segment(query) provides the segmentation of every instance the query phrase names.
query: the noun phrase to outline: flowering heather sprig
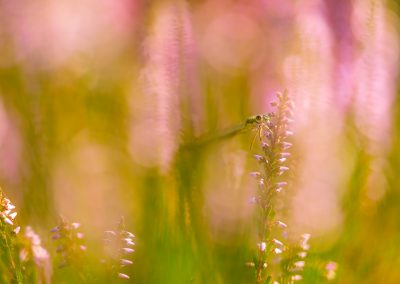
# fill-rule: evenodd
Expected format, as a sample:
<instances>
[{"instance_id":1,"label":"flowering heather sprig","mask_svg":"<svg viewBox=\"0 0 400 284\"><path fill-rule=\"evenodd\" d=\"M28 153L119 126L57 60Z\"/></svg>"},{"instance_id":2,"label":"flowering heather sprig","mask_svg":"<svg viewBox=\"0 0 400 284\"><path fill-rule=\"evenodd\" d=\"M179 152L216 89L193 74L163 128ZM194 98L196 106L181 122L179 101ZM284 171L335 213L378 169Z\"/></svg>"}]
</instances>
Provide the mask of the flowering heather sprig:
<instances>
[{"instance_id":1,"label":"flowering heather sprig","mask_svg":"<svg viewBox=\"0 0 400 284\"><path fill-rule=\"evenodd\" d=\"M105 247L107 256L107 260L104 261L106 265L111 274L121 279L130 279L130 276L124 272L122 272L122 269L133 264L133 262L130 258L130 256L134 251L133 246L134 248L135 244L132 240L136 237L130 232L125 230L124 218L121 218L117 230L114 231L110 230L104 232L105 236Z\"/></svg>"},{"instance_id":2,"label":"flowering heather sprig","mask_svg":"<svg viewBox=\"0 0 400 284\"><path fill-rule=\"evenodd\" d=\"M56 252L61 255L61 262L58 267L61 268L70 265L79 267L87 247L83 243L84 235L78 229L80 228L80 224L75 222L71 223L67 222L64 218L61 218L60 224L51 230L53 234L52 239L57 242L57 247Z\"/></svg>"},{"instance_id":3,"label":"flowering heather sprig","mask_svg":"<svg viewBox=\"0 0 400 284\"><path fill-rule=\"evenodd\" d=\"M24 267L25 272L26 276L31 270L33 275L30 281L35 281L35 283L51 283L52 268L49 254L46 249L42 246L40 237L36 234L30 226L26 226L24 234L21 241L21 248L19 254L20 260Z\"/></svg>"},{"instance_id":4,"label":"flowering heather sprig","mask_svg":"<svg viewBox=\"0 0 400 284\"><path fill-rule=\"evenodd\" d=\"M272 277L265 277L265 271L269 265L269 258L282 254L287 249L282 241L273 236L273 228L281 228L286 229L286 224L279 220L276 220L276 210L275 206L277 194L283 190L288 183L282 179L282 175L290 169L285 164L286 160L291 154L286 151L293 145L286 140L293 134L288 128L288 124L291 122L292 110L292 103L286 92L277 94L278 101L271 104L277 110L269 115L269 119L261 124L259 129L260 133L260 141L262 153L254 156L261 165L261 171L250 174L257 179L258 185L258 189L255 197L255 201L257 209L258 235L258 251L254 262L250 263L255 269L256 275L256 283L264 283L264 281Z\"/></svg>"},{"instance_id":5,"label":"flowering heather sprig","mask_svg":"<svg viewBox=\"0 0 400 284\"><path fill-rule=\"evenodd\" d=\"M8 229L17 230L14 232L18 233L19 231L19 227L15 228L13 227L14 225L14 220L18 212L14 212L15 207L11 202L10 200L4 197L1 191L0 192L0 214L2 225L4 224Z\"/></svg>"},{"instance_id":6,"label":"flowering heather sprig","mask_svg":"<svg viewBox=\"0 0 400 284\"><path fill-rule=\"evenodd\" d=\"M283 284L287 283L290 284L303 279L303 272L306 265L307 269L313 271L314 275L323 281L327 280L330 281L336 279L336 272L338 265L335 261L325 261L318 258L307 258L310 247L308 242L310 238L310 234L303 234L298 242L290 245L280 260L280 274L275 284Z\"/></svg>"},{"instance_id":7,"label":"flowering heather sprig","mask_svg":"<svg viewBox=\"0 0 400 284\"><path fill-rule=\"evenodd\" d=\"M17 244L16 235L20 232L20 227L15 227L14 223L17 212L14 211L15 207L8 198L4 196L2 191L0 188L0 253L1 259L0 272L2 276L3 274L3 279L7 279L11 283L22 283L22 278L23 278L20 265L17 254L15 249Z\"/></svg>"},{"instance_id":8,"label":"flowering heather sprig","mask_svg":"<svg viewBox=\"0 0 400 284\"><path fill-rule=\"evenodd\" d=\"M310 247L308 243L310 238L310 234L303 234L300 239L300 240L297 244L288 246L285 253L280 261L281 269L279 280L275 282L276 284L293 283L299 281L303 279L302 273L305 267L307 254Z\"/></svg>"}]
</instances>

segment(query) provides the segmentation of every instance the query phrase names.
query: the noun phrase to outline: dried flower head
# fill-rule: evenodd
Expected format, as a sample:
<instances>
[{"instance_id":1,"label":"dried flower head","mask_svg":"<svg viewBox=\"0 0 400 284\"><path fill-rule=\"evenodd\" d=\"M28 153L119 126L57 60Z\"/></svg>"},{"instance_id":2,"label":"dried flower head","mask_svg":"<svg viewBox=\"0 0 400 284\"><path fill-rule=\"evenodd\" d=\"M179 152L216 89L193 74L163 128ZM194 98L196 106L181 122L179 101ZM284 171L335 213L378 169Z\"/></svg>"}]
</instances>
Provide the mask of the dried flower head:
<instances>
[{"instance_id":1,"label":"dried flower head","mask_svg":"<svg viewBox=\"0 0 400 284\"><path fill-rule=\"evenodd\" d=\"M126 272L121 272L124 268L133 264L133 262L130 255L135 251L133 248L135 245L134 240L135 236L130 232L125 229L124 219L122 217L116 231L109 230L104 232L105 236L104 240L105 242L105 247L107 258L104 262L111 274L121 279L130 279L130 276Z\"/></svg>"}]
</instances>

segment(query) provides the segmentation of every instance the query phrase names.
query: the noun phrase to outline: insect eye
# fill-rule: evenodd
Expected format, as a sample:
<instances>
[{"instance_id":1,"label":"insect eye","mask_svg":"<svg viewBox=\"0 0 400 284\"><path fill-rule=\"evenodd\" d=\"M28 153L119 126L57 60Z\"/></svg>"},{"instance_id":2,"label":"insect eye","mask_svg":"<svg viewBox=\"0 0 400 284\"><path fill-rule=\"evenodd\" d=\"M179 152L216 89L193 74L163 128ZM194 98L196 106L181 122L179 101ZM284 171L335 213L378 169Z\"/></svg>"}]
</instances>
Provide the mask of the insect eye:
<instances>
[{"instance_id":1,"label":"insect eye","mask_svg":"<svg viewBox=\"0 0 400 284\"><path fill-rule=\"evenodd\" d=\"M261 117L260 115L257 115L255 118L257 122L260 122L262 118Z\"/></svg>"}]
</instances>

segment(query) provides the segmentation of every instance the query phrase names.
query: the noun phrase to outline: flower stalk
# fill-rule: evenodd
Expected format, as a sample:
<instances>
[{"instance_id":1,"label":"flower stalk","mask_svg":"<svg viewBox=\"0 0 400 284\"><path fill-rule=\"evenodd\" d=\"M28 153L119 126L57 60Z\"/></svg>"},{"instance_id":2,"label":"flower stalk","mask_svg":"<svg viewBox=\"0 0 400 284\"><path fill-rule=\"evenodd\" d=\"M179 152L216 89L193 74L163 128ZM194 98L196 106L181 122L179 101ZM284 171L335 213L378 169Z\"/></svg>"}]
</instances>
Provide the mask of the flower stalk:
<instances>
[{"instance_id":1,"label":"flower stalk","mask_svg":"<svg viewBox=\"0 0 400 284\"><path fill-rule=\"evenodd\" d=\"M251 173L251 176L255 177L258 183L258 189L255 198L256 210L258 229L258 246L254 265L256 284L263 283L271 278L271 275L267 276L265 272L270 265L269 260L274 256L282 254L286 248L282 241L273 236L273 230L280 227L286 229L286 224L276 218L276 199L278 194L287 186L287 182L283 178L285 174L289 169L285 164L290 154L287 150L293 145L286 140L293 134L288 128L291 121L292 111L293 105L286 91L277 95L278 101L271 103L276 110L268 115L268 119L259 125L259 137L261 149L261 153L253 156L260 165L260 171Z\"/></svg>"},{"instance_id":2,"label":"flower stalk","mask_svg":"<svg viewBox=\"0 0 400 284\"><path fill-rule=\"evenodd\" d=\"M135 235L125 229L125 223L122 217L116 230L110 230L104 232L105 236L104 240L105 244L105 248L107 257L104 261L109 275L116 277L120 279L130 279L130 277L125 270L125 268L132 265L131 254L135 251L133 248L135 245L134 241Z\"/></svg>"},{"instance_id":3,"label":"flower stalk","mask_svg":"<svg viewBox=\"0 0 400 284\"><path fill-rule=\"evenodd\" d=\"M0 242L1 268L0 272L2 275L2 281L9 281L15 283L23 283L23 276L18 258L15 250L17 242L16 235L20 232L20 227L16 227L14 223L16 218L17 212L14 211L15 207L8 198L5 197L1 189L0 190ZM6 278L7 280L3 279Z\"/></svg>"}]
</instances>

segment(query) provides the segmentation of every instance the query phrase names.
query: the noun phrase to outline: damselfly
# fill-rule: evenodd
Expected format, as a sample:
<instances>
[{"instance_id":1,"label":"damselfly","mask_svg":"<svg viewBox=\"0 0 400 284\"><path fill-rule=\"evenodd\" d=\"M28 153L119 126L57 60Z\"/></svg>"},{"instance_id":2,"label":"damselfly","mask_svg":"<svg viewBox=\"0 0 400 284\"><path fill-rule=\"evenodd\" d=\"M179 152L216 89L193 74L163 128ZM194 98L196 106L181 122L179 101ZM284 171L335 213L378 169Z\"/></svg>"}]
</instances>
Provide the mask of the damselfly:
<instances>
[{"instance_id":1,"label":"damselfly","mask_svg":"<svg viewBox=\"0 0 400 284\"><path fill-rule=\"evenodd\" d=\"M208 145L210 143L216 142L250 130L250 131L255 129L256 133L252 142L251 147L252 147L257 136L261 139L263 133L268 127L268 122L272 119L272 114L262 114L258 115L252 116L246 119L245 122L238 125L225 130L219 133L212 135L205 135L196 139L191 145L198 146Z\"/></svg>"}]
</instances>

